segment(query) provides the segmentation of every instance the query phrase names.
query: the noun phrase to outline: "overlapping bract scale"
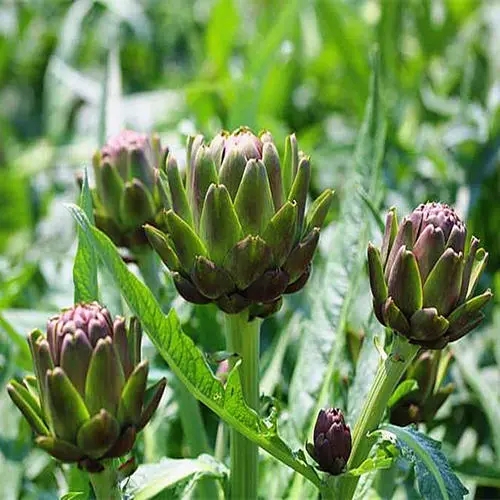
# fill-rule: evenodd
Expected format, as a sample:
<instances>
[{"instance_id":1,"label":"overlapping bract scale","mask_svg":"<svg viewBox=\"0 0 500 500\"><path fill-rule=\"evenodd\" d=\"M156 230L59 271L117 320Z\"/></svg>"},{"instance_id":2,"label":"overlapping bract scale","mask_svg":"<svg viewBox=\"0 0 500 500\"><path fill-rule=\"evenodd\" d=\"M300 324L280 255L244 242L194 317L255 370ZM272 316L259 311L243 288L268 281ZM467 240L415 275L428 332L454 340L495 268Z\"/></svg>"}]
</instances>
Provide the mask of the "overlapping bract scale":
<instances>
[{"instance_id":1,"label":"overlapping bract scale","mask_svg":"<svg viewBox=\"0 0 500 500\"><path fill-rule=\"evenodd\" d=\"M320 229L326 217L333 195L331 190L324 191L311 206L307 214L305 209L311 173L309 158L300 153L294 136L287 137L285 159L281 161L271 135L267 132L258 136L243 126L232 133L221 132L207 144L201 135L188 139L187 164L184 182L175 158L170 153L166 160L162 186L168 194L169 203L162 219L163 229L150 224L145 226L147 236L151 244L171 272L178 291L188 301L200 304L214 302L227 314L239 313L248 307L251 317L265 317L279 309L283 293L293 293L304 286L310 273L311 261L318 242Z\"/></svg>"},{"instance_id":2,"label":"overlapping bract scale","mask_svg":"<svg viewBox=\"0 0 500 500\"><path fill-rule=\"evenodd\" d=\"M95 181L95 187L92 191L96 225L112 239L116 245L136 249L148 244L142 227L146 223L158 224L160 215L169 201L161 183L159 166L164 164L169 150L162 147L157 136L149 136L130 130L123 130L118 135L111 137L108 141L93 157L93 165Z\"/></svg>"},{"instance_id":3,"label":"overlapping bract scale","mask_svg":"<svg viewBox=\"0 0 500 500\"><path fill-rule=\"evenodd\" d=\"M440 349L449 343L462 337L478 325L484 316L481 310L493 294L488 290L474 297L474 291L487 260L487 254L479 245L479 241L472 236L468 249L466 247L466 227L452 208L444 204L433 202L420 205L398 225L395 209L388 212L381 250L370 244L368 250L368 260L374 311L380 322L408 338L410 342L431 349Z\"/></svg>"},{"instance_id":4,"label":"overlapping bract scale","mask_svg":"<svg viewBox=\"0 0 500 500\"><path fill-rule=\"evenodd\" d=\"M153 387L146 389L148 370L148 361L140 361L141 327L134 318L127 327L124 318L118 317L113 321L107 309L95 302L76 305L49 320L46 335L36 329L28 337L36 377L26 377L21 383L13 379L8 385L9 394L35 432L37 445L62 462L75 462L91 472L102 470L101 460L123 456L131 450L137 433L146 425L158 405L165 388L166 380L161 378Z\"/></svg>"}]
</instances>

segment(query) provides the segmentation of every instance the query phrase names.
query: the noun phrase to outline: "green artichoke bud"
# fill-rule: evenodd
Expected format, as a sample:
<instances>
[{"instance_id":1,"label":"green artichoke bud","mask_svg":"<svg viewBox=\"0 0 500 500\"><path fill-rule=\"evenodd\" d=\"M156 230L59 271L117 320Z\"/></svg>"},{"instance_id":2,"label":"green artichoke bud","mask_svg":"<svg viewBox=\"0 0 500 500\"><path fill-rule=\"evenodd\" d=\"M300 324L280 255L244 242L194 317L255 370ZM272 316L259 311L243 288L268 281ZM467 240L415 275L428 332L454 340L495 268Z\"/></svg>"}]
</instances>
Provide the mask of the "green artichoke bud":
<instances>
[{"instance_id":1,"label":"green artichoke bud","mask_svg":"<svg viewBox=\"0 0 500 500\"><path fill-rule=\"evenodd\" d=\"M36 378L28 377L20 383L14 379L7 385L9 395L21 411L37 436L36 441L39 446L56 458L64 462L76 462L81 467L93 472L102 470L101 460L125 455L131 450L137 433L147 424L158 405L166 385L166 380L162 379L147 390L148 361L140 361L140 349L141 329L137 321L132 319L128 329L123 318L117 316L113 322L108 310L95 303L75 305L49 320L46 337L38 330L33 331L28 339L33 360Z\"/></svg>"},{"instance_id":2,"label":"green artichoke bud","mask_svg":"<svg viewBox=\"0 0 500 500\"><path fill-rule=\"evenodd\" d=\"M331 408L326 410L320 410L314 427L313 436L314 443L307 443L306 448L311 457L318 463L319 469L333 475L338 475L343 472L350 456L352 445L350 427L345 424L343 412L337 408Z\"/></svg>"},{"instance_id":3,"label":"green artichoke bud","mask_svg":"<svg viewBox=\"0 0 500 500\"><path fill-rule=\"evenodd\" d=\"M264 317L280 309L283 294L295 292L304 286L309 276L311 261L318 242L320 229L324 222L334 193L329 189L321 194L306 213L305 207L310 177L310 159L299 153L294 135L287 138L285 158L282 163L269 132L256 137L248 128L240 128L231 134L222 132L206 145L201 135L188 140L186 181L182 183L175 158L171 154L167 159L167 179L173 207L164 213L165 232L146 224L146 234L151 244L171 272L178 291L188 301L200 304L214 302L227 314L236 314L248 308L250 317Z\"/></svg>"},{"instance_id":4,"label":"green artichoke bud","mask_svg":"<svg viewBox=\"0 0 500 500\"><path fill-rule=\"evenodd\" d=\"M474 291L486 264L488 254L479 245L479 240L472 237L468 251L465 251L466 237L466 228L453 209L444 204L434 202L420 205L398 225L395 209L388 213L381 251L370 244L368 250L368 261L374 311L379 321L407 338L410 342L429 349L441 349L449 343L462 337L478 325L484 317L481 310L492 296L490 289L475 297Z\"/></svg>"},{"instance_id":5,"label":"green artichoke bud","mask_svg":"<svg viewBox=\"0 0 500 500\"><path fill-rule=\"evenodd\" d=\"M163 169L169 149L163 149L157 136L152 137L129 130L124 130L111 139L93 156L93 164L96 186L93 192L96 226L104 232L119 246L132 248L147 244L143 227L144 223L158 224L159 216L165 206L169 206L168 196L164 187L164 172L158 169Z\"/></svg>"},{"instance_id":6,"label":"green artichoke bud","mask_svg":"<svg viewBox=\"0 0 500 500\"><path fill-rule=\"evenodd\" d=\"M403 377L403 381L412 379L418 383L418 388L409 392L390 409L390 422L400 426L423 422L430 423L439 409L454 390L454 383L442 383L452 356L449 352L445 354L441 351L427 351L421 353L410 366Z\"/></svg>"}]
</instances>

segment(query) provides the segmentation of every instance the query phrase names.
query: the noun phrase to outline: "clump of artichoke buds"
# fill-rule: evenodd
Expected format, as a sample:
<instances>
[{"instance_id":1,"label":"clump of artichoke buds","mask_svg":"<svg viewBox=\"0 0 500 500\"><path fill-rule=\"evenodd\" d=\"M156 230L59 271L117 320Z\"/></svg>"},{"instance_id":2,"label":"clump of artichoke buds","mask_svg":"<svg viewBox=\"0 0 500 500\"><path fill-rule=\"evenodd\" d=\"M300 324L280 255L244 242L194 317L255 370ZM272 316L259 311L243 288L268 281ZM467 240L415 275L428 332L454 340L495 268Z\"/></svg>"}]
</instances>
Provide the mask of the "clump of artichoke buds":
<instances>
[{"instance_id":1,"label":"clump of artichoke buds","mask_svg":"<svg viewBox=\"0 0 500 500\"><path fill-rule=\"evenodd\" d=\"M488 254L479 245L479 240L473 237L466 252L466 227L452 208L444 204L434 202L420 205L398 225L396 213L394 209L388 213L381 251L370 244L368 250L368 260L374 311L379 321L404 336L412 343L431 349L441 349L449 343L462 337L478 325L484 317L481 310L493 294L488 290L474 297L474 291L486 264Z\"/></svg>"},{"instance_id":2,"label":"clump of artichoke buds","mask_svg":"<svg viewBox=\"0 0 500 500\"><path fill-rule=\"evenodd\" d=\"M95 303L80 304L66 310L49 320L46 337L38 329L29 334L29 343L34 365L36 377L28 376L20 383L13 379L8 385L9 395L21 411L35 433L37 445L62 462L75 463L93 473L103 469L101 460L123 456L131 450L137 434L149 421L158 405L165 388L166 380L162 379L146 391L148 363L140 360L141 329L137 321L132 320L128 329L123 318L118 317L113 321L108 310Z\"/></svg>"},{"instance_id":3,"label":"clump of artichoke buds","mask_svg":"<svg viewBox=\"0 0 500 500\"><path fill-rule=\"evenodd\" d=\"M178 291L188 301L200 304L215 302L225 313L234 314L249 308L250 317L264 317L280 309L282 294L292 293L302 288L309 277L312 257L317 246L320 230L332 200L333 191L327 189L315 200L306 214L305 208L311 172L310 159L299 152L294 134L287 138L285 156L281 162L271 135L266 132L257 137L248 128L240 128L231 134L222 132L206 145L202 136L191 137L188 143L186 182L182 182L176 159L170 154L167 159L166 168L171 207L165 214L164 224L168 231L163 232L152 226L146 226L146 232L150 242L171 272Z\"/></svg>"},{"instance_id":4,"label":"clump of artichoke buds","mask_svg":"<svg viewBox=\"0 0 500 500\"><path fill-rule=\"evenodd\" d=\"M320 410L316 422L313 434L313 444L307 443L306 447L309 454L318 464L320 470L327 472L333 475L338 475L343 472L350 456L352 443L350 428L345 423L343 414L341 410L337 408L331 408L326 410Z\"/></svg>"},{"instance_id":5,"label":"clump of artichoke buds","mask_svg":"<svg viewBox=\"0 0 500 500\"><path fill-rule=\"evenodd\" d=\"M443 351L427 351L421 353L412 363L404 375L403 380L414 379L419 387L404 395L390 410L390 422L400 426L406 426L412 423L426 422L430 424L437 412L454 390L454 383L442 383L451 359L451 353L443 353Z\"/></svg>"},{"instance_id":6,"label":"clump of artichoke buds","mask_svg":"<svg viewBox=\"0 0 500 500\"><path fill-rule=\"evenodd\" d=\"M119 246L134 248L147 244L142 225L146 223L157 224L159 215L164 207L164 193L162 189L159 170L162 166L169 150L162 148L158 137L152 137L129 130L124 130L112 138L93 156L93 164L96 186L93 192L94 214L97 227L104 232Z\"/></svg>"}]
</instances>

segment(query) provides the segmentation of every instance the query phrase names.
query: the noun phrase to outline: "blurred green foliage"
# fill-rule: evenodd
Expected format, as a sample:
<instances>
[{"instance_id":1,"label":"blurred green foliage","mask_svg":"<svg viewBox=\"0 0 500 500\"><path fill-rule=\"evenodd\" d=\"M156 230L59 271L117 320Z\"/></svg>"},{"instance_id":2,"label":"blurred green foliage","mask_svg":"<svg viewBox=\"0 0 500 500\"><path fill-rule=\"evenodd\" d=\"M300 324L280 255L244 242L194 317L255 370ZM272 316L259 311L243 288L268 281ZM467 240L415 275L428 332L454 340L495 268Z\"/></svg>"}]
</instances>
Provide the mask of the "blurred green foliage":
<instances>
[{"instance_id":1,"label":"blurred green foliage","mask_svg":"<svg viewBox=\"0 0 500 500\"><path fill-rule=\"evenodd\" d=\"M377 46L380 55L387 134L383 167L384 206L397 205L401 213L426 200L437 199L454 205L491 255L485 281L500 297L500 58L499 45L500 2L475 0L252 0L74 0L3 0L0 4L0 390L0 489L2 498L52 498L65 488L63 476L54 463L31 447L31 437L4 393L5 380L30 368L22 337L31 328L42 325L57 308L68 305L72 294L71 268L75 247L75 230L63 203L77 198L76 174L89 165L92 152L121 123L141 131L158 131L175 152L182 149L186 134L198 131L210 134L244 124L256 129L269 128L279 143L293 130L314 162L313 194L329 186L337 189L337 205L350 194L345 191L356 138L368 95L371 53ZM450 372L458 388L442 418L447 449L474 497L497 497L499 484L500 452L492 447L492 409L485 408L480 384L471 384L464 372L463 358ZM268 381L274 395L286 400L289 380L297 357L298 337L292 332L282 346L275 332L291 325L290 310L308 307L306 299L290 298L286 312L263 325L264 366L271 365L275 348L282 354L276 369L284 374ZM139 454L147 461L184 454L175 400L166 398L153 427L159 441L146 436ZM490 307L490 320L476 336L472 361L488 386L498 387L500 305ZM220 322L213 309L189 307L178 300L174 301L187 331L207 350L220 349ZM102 102L116 104L108 109L107 129L102 130ZM215 440L216 419L207 412L205 418ZM348 320L353 329L360 329L363 321L354 315ZM81 477L74 471L69 486L77 488ZM465 430L475 435L464 443ZM208 340L199 331L214 332ZM167 368L158 360L158 374ZM332 218L338 221L338 210L332 210Z\"/></svg>"}]
</instances>

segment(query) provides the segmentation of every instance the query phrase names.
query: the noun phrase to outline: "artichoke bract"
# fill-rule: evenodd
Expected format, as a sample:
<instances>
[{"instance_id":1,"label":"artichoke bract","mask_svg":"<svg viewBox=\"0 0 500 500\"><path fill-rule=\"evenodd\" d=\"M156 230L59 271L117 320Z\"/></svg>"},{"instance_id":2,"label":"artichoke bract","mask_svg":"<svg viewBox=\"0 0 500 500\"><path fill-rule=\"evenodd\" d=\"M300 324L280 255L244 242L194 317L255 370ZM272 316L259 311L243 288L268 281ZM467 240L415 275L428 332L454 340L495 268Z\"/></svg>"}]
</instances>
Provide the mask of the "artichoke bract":
<instances>
[{"instance_id":1,"label":"artichoke bract","mask_svg":"<svg viewBox=\"0 0 500 500\"><path fill-rule=\"evenodd\" d=\"M390 410L390 422L403 427L410 424L423 422L431 423L437 412L454 390L454 384L450 382L444 384L444 379L452 354L448 352L425 350L412 363L403 377L404 381L412 379L418 383L418 387L403 396Z\"/></svg>"},{"instance_id":2,"label":"artichoke bract","mask_svg":"<svg viewBox=\"0 0 500 500\"><path fill-rule=\"evenodd\" d=\"M163 148L157 135L152 137L130 130L124 130L112 138L93 156L93 164L96 186L93 190L94 215L96 226L108 235L116 245L134 249L148 243L142 227L146 223L158 224L158 217L164 207L164 197L159 170L164 163L168 152L168 148Z\"/></svg>"},{"instance_id":3,"label":"artichoke bract","mask_svg":"<svg viewBox=\"0 0 500 500\"><path fill-rule=\"evenodd\" d=\"M441 349L449 343L462 337L476 327L485 318L481 310L492 296L490 289L474 297L474 291L486 264L488 254L479 245L479 240L473 237L466 252L466 227L452 208L444 204L433 202L420 205L398 225L395 209L388 212L381 251L370 244L368 248L368 261L374 311L379 321L407 338L409 342L430 349Z\"/></svg>"},{"instance_id":4,"label":"artichoke bract","mask_svg":"<svg viewBox=\"0 0 500 500\"><path fill-rule=\"evenodd\" d=\"M127 327L124 318L116 317L113 321L107 309L95 303L79 304L50 319L45 337L39 330L33 331L28 338L36 376L28 376L21 383L13 379L8 385L8 393L35 432L37 445L62 462L75 463L92 473L103 469L102 460L126 455L131 449L137 434L149 421L158 405L166 385L166 380L162 379L147 390L148 361L140 361L141 327L134 318Z\"/></svg>"},{"instance_id":5,"label":"artichoke bract","mask_svg":"<svg viewBox=\"0 0 500 500\"><path fill-rule=\"evenodd\" d=\"M313 433L313 443L308 443L306 448L311 457L319 464L319 469L333 475L338 475L343 472L350 456L352 444L350 428L345 422L343 412L337 408L331 408L326 410L320 410L315 425Z\"/></svg>"},{"instance_id":6,"label":"artichoke bract","mask_svg":"<svg viewBox=\"0 0 500 500\"><path fill-rule=\"evenodd\" d=\"M171 205L164 215L165 233L151 225L146 225L146 234L151 244L171 272L178 292L188 301L199 304L214 302L220 309L229 314L236 314L248 308L250 317L264 317L278 310L281 304L283 294L296 292L304 286L310 274L312 258L317 245L320 231L331 203L333 192L327 189L305 210L311 171L309 158L299 152L295 135L287 137L283 162L268 131L257 136L247 128L240 128L231 134L222 131L207 145L202 136L191 137L188 141L186 180L182 181L177 162L173 155L168 155L166 163L166 176Z\"/></svg>"}]
</instances>

